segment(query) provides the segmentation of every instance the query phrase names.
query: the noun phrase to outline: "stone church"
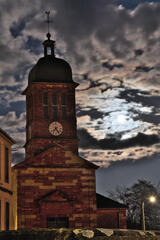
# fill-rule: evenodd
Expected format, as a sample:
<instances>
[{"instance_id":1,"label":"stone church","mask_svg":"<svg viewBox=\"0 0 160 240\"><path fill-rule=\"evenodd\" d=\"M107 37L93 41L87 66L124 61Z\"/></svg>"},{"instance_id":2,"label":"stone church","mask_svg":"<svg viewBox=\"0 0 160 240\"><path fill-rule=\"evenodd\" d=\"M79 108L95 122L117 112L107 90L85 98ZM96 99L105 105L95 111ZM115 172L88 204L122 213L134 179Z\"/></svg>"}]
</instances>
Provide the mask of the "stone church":
<instances>
[{"instance_id":1,"label":"stone church","mask_svg":"<svg viewBox=\"0 0 160 240\"><path fill-rule=\"evenodd\" d=\"M73 81L71 66L64 60L56 57L54 51L54 46L55 42L51 39L50 33L47 33L47 40L43 41L44 55L30 71L28 79L28 85L22 94L26 95L26 128L25 161L14 166L14 170L17 180L17 209L18 229L29 229L63 227L113 227L126 228L126 206L123 205L96 193L95 178L95 170L99 167L94 164L82 158L78 154L78 144L75 105L75 88L79 85Z\"/></svg>"}]
</instances>

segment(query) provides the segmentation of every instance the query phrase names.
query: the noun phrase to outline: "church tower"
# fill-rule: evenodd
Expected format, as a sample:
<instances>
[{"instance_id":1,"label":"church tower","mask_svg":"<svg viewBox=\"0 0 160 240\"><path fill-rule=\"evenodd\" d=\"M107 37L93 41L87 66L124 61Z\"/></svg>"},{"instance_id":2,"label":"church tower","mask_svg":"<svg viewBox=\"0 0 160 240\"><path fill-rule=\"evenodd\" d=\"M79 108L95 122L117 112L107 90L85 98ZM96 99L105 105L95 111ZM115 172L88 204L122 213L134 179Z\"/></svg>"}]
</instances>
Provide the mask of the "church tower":
<instances>
[{"instance_id":1,"label":"church tower","mask_svg":"<svg viewBox=\"0 0 160 240\"><path fill-rule=\"evenodd\" d=\"M14 168L17 178L18 229L28 229L66 227L96 227L97 221L95 178L95 172L97 166L78 156L78 145L75 106L75 88L79 85L72 80L72 71L70 65L64 60L56 57L54 51L54 43L49 32L46 39L43 43L44 51L44 56L40 58L29 74L27 87L23 94L26 95L26 140L25 149L26 153L24 162L17 164Z\"/></svg>"},{"instance_id":2,"label":"church tower","mask_svg":"<svg viewBox=\"0 0 160 240\"><path fill-rule=\"evenodd\" d=\"M40 58L36 65L32 69L29 74L28 88L22 93L26 95L26 113L27 117L26 134L26 143L25 147L26 151L26 157L27 159L50 147L55 143L63 145L69 149L73 152L77 154L78 153L77 136L76 122L75 105L75 88L79 85L73 81L72 76L72 71L70 66L67 62L62 59L56 58L54 52L54 46L55 42L52 40L50 40L51 35L48 32L47 37L48 39L43 42L44 48L44 57Z\"/></svg>"}]
</instances>

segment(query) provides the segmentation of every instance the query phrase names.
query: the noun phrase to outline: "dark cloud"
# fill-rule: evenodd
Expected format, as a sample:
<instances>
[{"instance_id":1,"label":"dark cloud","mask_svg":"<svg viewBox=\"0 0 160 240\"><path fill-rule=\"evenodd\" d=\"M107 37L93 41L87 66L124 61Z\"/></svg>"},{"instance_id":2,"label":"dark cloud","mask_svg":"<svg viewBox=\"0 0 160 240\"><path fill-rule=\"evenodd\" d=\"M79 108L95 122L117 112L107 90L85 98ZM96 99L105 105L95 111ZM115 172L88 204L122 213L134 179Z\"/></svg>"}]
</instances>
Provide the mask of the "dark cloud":
<instances>
[{"instance_id":1,"label":"dark cloud","mask_svg":"<svg viewBox=\"0 0 160 240\"><path fill-rule=\"evenodd\" d=\"M66 1L64 0L46 1L40 1L32 10L30 14L27 10L23 20L21 15L17 20L12 22L10 30L14 38L23 33L27 39L31 33L36 34L35 41L38 40L38 33L46 32L46 26L43 20L42 24L42 17L46 17L37 11L48 8L51 9L51 20L52 18L51 28L56 34L56 39L61 44L63 40L63 49L56 51L62 54L67 52L67 54L78 69L84 67L87 62L90 66L90 63L97 64L99 57L107 57L109 49L117 58L123 58L135 50L135 44L132 39L128 40L126 33L126 30L136 31L140 29L141 34L145 36L154 33L159 25L158 10L158 6L154 7L147 4L142 5L141 7L136 9L135 14L131 15L130 12L125 9L121 9L117 10L116 5L116 1L110 0L94 0L96 1L88 0L77 1L71 0ZM123 64L116 64L117 66L110 64L105 67L111 70L116 67L121 68ZM149 25L146 16L150 15ZM140 51L138 48L136 54L140 55ZM33 42L31 40L31 51L33 52L32 46ZM26 25L24 29L24 19L26 20ZM140 18L142 14L144 14L144 18Z\"/></svg>"},{"instance_id":2,"label":"dark cloud","mask_svg":"<svg viewBox=\"0 0 160 240\"><path fill-rule=\"evenodd\" d=\"M114 54L121 56L125 55L129 52L129 48L133 44L125 38L126 20L128 24L131 20L130 14L126 11L118 11L115 7L115 1L111 0L94 0L96 1L88 0L77 1L71 0L66 1L64 0L57 0L47 3L41 2L42 8L49 6L51 10L51 16L52 20L51 27L56 33L56 39L64 40L66 48L65 49L69 55L73 57L77 64L82 64L90 59L93 63L97 62L97 52L102 55L107 56L107 49L103 48L102 52L100 46L104 47L107 42L107 45L111 44L111 48ZM45 32L45 24L42 24L42 16L39 16L26 24L25 32L34 31ZM97 43L99 46L97 47L93 41L96 37ZM117 25L117 21L121 27L120 29Z\"/></svg>"},{"instance_id":3,"label":"dark cloud","mask_svg":"<svg viewBox=\"0 0 160 240\"><path fill-rule=\"evenodd\" d=\"M134 117L134 120L142 120L140 121L151 123L155 125L155 127L159 125L160 123L160 116L155 114L159 113L160 105L160 97L159 95L151 96L149 92L141 91L137 89L127 89L125 90L120 92L120 96L118 96L118 98L122 98L126 100L128 103L132 103L132 102L143 105L142 106L142 108L145 107L149 107L151 111L145 114L143 111L141 113L140 109L136 111L136 108L132 108L130 111L136 114L138 116Z\"/></svg>"},{"instance_id":4,"label":"dark cloud","mask_svg":"<svg viewBox=\"0 0 160 240\"><path fill-rule=\"evenodd\" d=\"M27 41L25 43L25 49L27 49L34 53L34 54L38 54L37 55L41 53L42 46L42 42L39 40L32 37L33 36L28 36Z\"/></svg>"},{"instance_id":5,"label":"dark cloud","mask_svg":"<svg viewBox=\"0 0 160 240\"><path fill-rule=\"evenodd\" d=\"M101 65L104 67L109 69L110 70L114 70L114 68L123 68L123 64L118 63L120 64L110 64L109 62L105 62Z\"/></svg>"},{"instance_id":6,"label":"dark cloud","mask_svg":"<svg viewBox=\"0 0 160 240\"><path fill-rule=\"evenodd\" d=\"M98 109L93 108L92 109L84 111L85 110L81 110L77 111L77 117L86 116L87 115L91 117L91 120L95 120L99 118L102 118L104 115L104 113L97 110Z\"/></svg>"},{"instance_id":7,"label":"dark cloud","mask_svg":"<svg viewBox=\"0 0 160 240\"><path fill-rule=\"evenodd\" d=\"M109 90L121 88L121 89L126 87L124 86L123 81L123 80L117 77L113 77L112 79L112 83L110 83L109 85L108 80L111 80L109 79L104 77L96 79L97 80L93 80L92 78L87 77L86 79L84 78L83 80L86 80L87 84L88 82L87 87L85 87L82 89L77 89L77 92L82 91L86 91L93 88L99 88L102 93L107 91ZM80 82L80 80L77 81Z\"/></svg>"},{"instance_id":8,"label":"dark cloud","mask_svg":"<svg viewBox=\"0 0 160 240\"><path fill-rule=\"evenodd\" d=\"M117 39L111 42L110 48L113 54L116 58L125 58L129 53L130 55L130 51L134 46L134 44L130 41L126 39L125 39L124 35L123 37Z\"/></svg>"},{"instance_id":9,"label":"dark cloud","mask_svg":"<svg viewBox=\"0 0 160 240\"><path fill-rule=\"evenodd\" d=\"M119 155L123 154L121 153L123 152L117 151L115 152L114 153L114 154Z\"/></svg>"},{"instance_id":10,"label":"dark cloud","mask_svg":"<svg viewBox=\"0 0 160 240\"><path fill-rule=\"evenodd\" d=\"M134 51L135 55L136 56L140 56L145 52L141 49L137 49Z\"/></svg>"},{"instance_id":11,"label":"dark cloud","mask_svg":"<svg viewBox=\"0 0 160 240\"><path fill-rule=\"evenodd\" d=\"M18 102L13 102L10 104L10 108L8 110L9 112L12 108L12 112L13 110L17 113L16 114L18 118L22 112L24 112L26 104L26 102L24 101L16 101Z\"/></svg>"},{"instance_id":12,"label":"dark cloud","mask_svg":"<svg viewBox=\"0 0 160 240\"><path fill-rule=\"evenodd\" d=\"M140 5L138 6L135 12L134 17L134 26L131 26L137 29L138 27L143 31L144 37L147 41L151 38L152 34L157 30L158 30L159 26L159 20L158 13L160 10L160 4L150 4L146 3L142 5Z\"/></svg>"},{"instance_id":13,"label":"dark cloud","mask_svg":"<svg viewBox=\"0 0 160 240\"><path fill-rule=\"evenodd\" d=\"M79 146L84 149L90 148L95 149L108 149L112 150L119 149L124 149L129 147L140 146L149 146L159 142L160 141L159 136L154 134L150 135L147 135L142 133L138 133L137 136L129 139L123 140L119 140L115 138L110 138L106 139L98 140L93 137L84 129L79 129L78 131L78 135L80 139L80 141Z\"/></svg>"},{"instance_id":14,"label":"dark cloud","mask_svg":"<svg viewBox=\"0 0 160 240\"><path fill-rule=\"evenodd\" d=\"M80 148L82 148L86 149L92 147L93 149L96 145L98 148L98 141L90 135L87 131L88 130L83 129L79 129L77 132L78 136L80 140L79 145Z\"/></svg>"},{"instance_id":15,"label":"dark cloud","mask_svg":"<svg viewBox=\"0 0 160 240\"><path fill-rule=\"evenodd\" d=\"M148 72L154 69L153 67L143 66L136 66L135 71L138 72Z\"/></svg>"},{"instance_id":16,"label":"dark cloud","mask_svg":"<svg viewBox=\"0 0 160 240\"><path fill-rule=\"evenodd\" d=\"M11 27L10 26L10 31L13 37L16 38L21 34L21 32L25 27L25 21L23 20L24 21L14 22L13 23Z\"/></svg>"},{"instance_id":17,"label":"dark cloud","mask_svg":"<svg viewBox=\"0 0 160 240\"><path fill-rule=\"evenodd\" d=\"M1 98L0 109L0 115L5 115L9 112L11 111L15 111L16 112L16 116L19 117L21 113L25 111L25 101L20 101L12 102L8 105L10 106L6 106L5 102L4 100L4 105Z\"/></svg>"},{"instance_id":18,"label":"dark cloud","mask_svg":"<svg viewBox=\"0 0 160 240\"><path fill-rule=\"evenodd\" d=\"M114 1L106 1L102 0L93 2L92 0L84 1L86 0L78 1L69 0L67 1L64 0L60 1L54 1L54 5L56 10L56 14L53 20L53 29L55 29L57 33L59 38L63 39L67 44L68 52L76 56L76 60L82 64L85 59L81 53L78 49L80 43L83 51L83 44L90 46L90 49L84 48L87 54L89 49L90 55L93 48L91 40L91 36L95 33L97 27L101 25L102 28L109 25L104 24L104 12L108 13L108 6ZM112 8L109 10L113 11ZM87 35L87 40L86 38Z\"/></svg>"},{"instance_id":19,"label":"dark cloud","mask_svg":"<svg viewBox=\"0 0 160 240\"><path fill-rule=\"evenodd\" d=\"M139 89L126 89L123 91L121 91L119 96L117 97L125 99L128 102L133 102L140 103L144 106L151 107L160 108L160 97L159 95L155 95L155 96L150 95L150 92L138 90Z\"/></svg>"},{"instance_id":20,"label":"dark cloud","mask_svg":"<svg viewBox=\"0 0 160 240\"><path fill-rule=\"evenodd\" d=\"M153 114L140 114L138 118L142 120L140 121L142 121L146 122L151 123L158 126L160 123L160 116Z\"/></svg>"}]
</instances>

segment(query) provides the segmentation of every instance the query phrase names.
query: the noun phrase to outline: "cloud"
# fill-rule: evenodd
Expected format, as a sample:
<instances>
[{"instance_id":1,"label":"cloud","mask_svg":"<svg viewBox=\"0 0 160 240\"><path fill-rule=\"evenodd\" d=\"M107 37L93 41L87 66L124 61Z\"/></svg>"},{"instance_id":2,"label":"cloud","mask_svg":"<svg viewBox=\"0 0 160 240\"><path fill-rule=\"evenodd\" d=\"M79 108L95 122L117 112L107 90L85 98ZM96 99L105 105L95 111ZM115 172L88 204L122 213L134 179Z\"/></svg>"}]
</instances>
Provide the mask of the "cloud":
<instances>
[{"instance_id":1,"label":"cloud","mask_svg":"<svg viewBox=\"0 0 160 240\"><path fill-rule=\"evenodd\" d=\"M5 84L5 86L0 88L0 104L5 106L5 108L10 107L11 105L11 104L13 105L16 101L17 103L18 104L24 102L24 96L22 95L20 90L15 88L11 88L9 89ZM6 82L5 83L6 85Z\"/></svg>"},{"instance_id":2,"label":"cloud","mask_svg":"<svg viewBox=\"0 0 160 240\"><path fill-rule=\"evenodd\" d=\"M153 67L143 66L136 66L135 71L140 72L148 72L154 69Z\"/></svg>"},{"instance_id":3,"label":"cloud","mask_svg":"<svg viewBox=\"0 0 160 240\"><path fill-rule=\"evenodd\" d=\"M91 121L97 119L99 119L103 117L104 113L99 111L96 109L93 108L89 110L84 111L86 110L81 110L77 112L77 117L86 116L84 115L89 115L91 119Z\"/></svg>"},{"instance_id":4,"label":"cloud","mask_svg":"<svg viewBox=\"0 0 160 240\"><path fill-rule=\"evenodd\" d=\"M14 157L13 162L19 161L19 157L18 159L15 159L16 156L21 156L23 161L24 157L24 151L23 147L25 140L25 113L21 113L19 117L17 117L15 112L9 112L5 115L0 115L0 118L1 128L7 132L16 142L16 144L14 144L12 148L13 148Z\"/></svg>"},{"instance_id":5,"label":"cloud","mask_svg":"<svg viewBox=\"0 0 160 240\"><path fill-rule=\"evenodd\" d=\"M102 149L112 149L110 150L118 149L122 149L137 146L149 146L153 144L157 143L160 141L159 136L154 134L150 135L147 135L142 133L138 133L135 137L124 140L119 140L115 138L112 138L97 140L88 133L86 129L79 129L78 131L78 135L80 139L80 143L79 144L80 148L84 149L88 148L95 149L93 148Z\"/></svg>"},{"instance_id":6,"label":"cloud","mask_svg":"<svg viewBox=\"0 0 160 240\"><path fill-rule=\"evenodd\" d=\"M119 8L115 5L115 1L94 0L94 2L90 0L81 2L72 0L65 1L61 0L42 2L44 1L32 1L32 5L28 2L24 4L21 0L16 0L13 4L9 4L9 1L2 1L0 5L4 12L1 23L3 31L0 44L3 45L1 53L4 57L5 62L10 63L10 68L20 72L22 71L22 66L29 64L32 65L42 50L40 42L43 41L46 30L46 24L42 19L46 18L44 13L47 7L51 10L51 26L53 38L56 37L57 43L57 53L64 56L70 61L74 71L84 71L90 69L91 72L100 59L107 58L106 64L102 64L108 69L116 71L120 70L124 65L123 61L133 60L132 52L139 56L143 54L143 60L148 62L150 57L154 58L154 54L151 52L155 50L151 42L151 38L158 29L159 25L159 4L143 4L132 11L128 11L124 8ZM122 63L114 63L110 64L110 59L115 61L115 57L123 60ZM6 45L6 38L11 43ZM5 72L5 64L1 70ZM149 23L146 16L150 15ZM157 35L157 41L154 45L158 44L157 43L159 39ZM145 53L142 54L142 46ZM146 54L150 51L150 56ZM151 48L147 49L148 44ZM9 62L14 58L15 61ZM99 62L99 67L102 65ZM7 65L6 70L9 69Z\"/></svg>"},{"instance_id":7,"label":"cloud","mask_svg":"<svg viewBox=\"0 0 160 240\"><path fill-rule=\"evenodd\" d=\"M111 71L115 68L123 68L123 64L119 63L115 64L110 64L109 62L105 62L101 65L106 68L107 68Z\"/></svg>"},{"instance_id":8,"label":"cloud","mask_svg":"<svg viewBox=\"0 0 160 240\"><path fill-rule=\"evenodd\" d=\"M134 49L135 56L140 56L145 52L141 49L136 49L135 51Z\"/></svg>"},{"instance_id":9,"label":"cloud","mask_svg":"<svg viewBox=\"0 0 160 240\"><path fill-rule=\"evenodd\" d=\"M93 148L95 149L91 148L87 149L79 148L79 154L88 160L95 163L97 165L101 167L107 168L112 162L131 161L129 160L133 161L131 162L138 161L142 158L143 159L144 157L150 159L152 159L152 156L155 154L159 155L160 154L160 150L158 142L157 144L152 145L145 147L144 146L142 147L136 146L124 149L106 150L105 151L101 149Z\"/></svg>"}]
</instances>

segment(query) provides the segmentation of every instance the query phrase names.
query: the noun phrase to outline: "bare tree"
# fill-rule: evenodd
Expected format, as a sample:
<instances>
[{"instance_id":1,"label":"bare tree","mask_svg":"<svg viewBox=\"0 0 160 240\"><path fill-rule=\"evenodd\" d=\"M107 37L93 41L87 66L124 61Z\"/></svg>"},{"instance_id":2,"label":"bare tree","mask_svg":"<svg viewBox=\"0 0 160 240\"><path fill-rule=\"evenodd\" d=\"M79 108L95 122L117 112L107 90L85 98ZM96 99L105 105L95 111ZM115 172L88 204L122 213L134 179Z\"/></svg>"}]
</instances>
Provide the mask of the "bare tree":
<instances>
[{"instance_id":1,"label":"bare tree","mask_svg":"<svg viewBox=\"0 0 160 240\"><path fill-rule=\"evenodd\" d=\"M142 223L141 224L142 219L142 215L141 208L142 201L144 201L145 210L146 227L149 229L160 229L160 197L159 190L160 190L158 186L154 186L151 182L144 180L138 180L138 182L134 184L130 187L122 187L118 186L116 190L113 192L109 192L110 197L113 199L120 201L128 206L128 210L127 217L128 228L136 228L141 229ZM157 198L156 203L152 204L149 202L149 198L152 194L153 195Z\"/></svg>"}]
</instances>

